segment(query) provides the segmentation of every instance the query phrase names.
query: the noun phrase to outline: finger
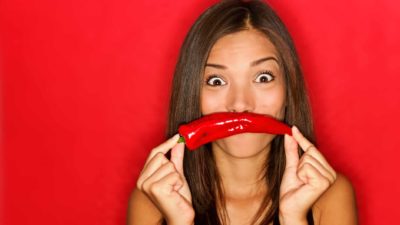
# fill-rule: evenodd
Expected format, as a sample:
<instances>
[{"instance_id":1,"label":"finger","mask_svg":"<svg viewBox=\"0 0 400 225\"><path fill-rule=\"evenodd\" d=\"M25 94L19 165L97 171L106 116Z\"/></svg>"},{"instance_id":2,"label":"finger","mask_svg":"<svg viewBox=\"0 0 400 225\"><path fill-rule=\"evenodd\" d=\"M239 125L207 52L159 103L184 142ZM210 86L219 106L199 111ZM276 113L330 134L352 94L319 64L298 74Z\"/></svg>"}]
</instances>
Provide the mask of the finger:
<instances>
[{"instance_id":1,"label":"finger","mask_svg":"<svg viewBox=\"0 0 400 225\"><path fill-rule=\"evenodd\" d=\"M309 163L315 167L321 174L329 180L331 184L335 181L335 178L331 172L326 168L316 159L311 155L306 153L306 154L303 155L300 160L299 165L298 167L301 168L305 163Z\"/></svg>"},{"instance_id":2,"label":"finger","mask_svg":"<svg viewBox=\"0 0 400 225\"><path fill-rule=\"evenodd\" d=\"M311 155L315 158L322 164L330 171L336 180L336 173L335 171L330 165L325 158L312 143L305 138L296 126L293 126L292 129L293 136L300 146L306 153Z\"/></svg>"},{"instance_id":3,"label":"finger","mask_svg":"<svg viewBox=\"0 0 400 225\"><path fill-rule=\"evenodd\" d=\"M148 161L158 153L162 153L165 154L172 148L176 145L179 138L179 134L177 134L175 135L169 139L152 150L149 156L147 161Z\"/></svg>"},{"instance_id":4,"label":"finger","mask_svg":"<svg viewBox=\"0 0 400 225\"><path fill-rule=\"evenodd\" d=\"M178 173L173 164L174 163L169 162L163 165L159 168L149 177L143 182L143 189L147 192L152 184L157 182L163 178L171 173ZM180 190L178 189L181 188L181 186L177 186L173 188L176 190Z\"/></svg>"},{"instance_id":5,"label":"finger","mask_svg":"<svg viewBox=\"0 0 400 225\"><path fill-rule=\"evenodd\" d=\"M296 126L293 126L292 129L293 138L297 141L302 149L306 152L310 149L310 148L315 147L312 143L305 138Z\"/></svg>"},{"instance_id":6,"label":"finger","mask_svg":"<svg viewBox=\"0 0 400 225\"><path fill-rule=\"evenodd\" d=\"M316 168L312 165L308 163L304 163L298 171L297 175L300 180L305 183L296 191L299 197L301 196L303 203L311 207L320 196L324 192L329 188L330 184L328 180L320 174Z\"/></svg>"},{"instance_id":7,"label":"finger","mask_svg":"<svg viewBox=\"0 0 400 225\"><path fill-rule=\"evenodd\" d=\"M182 180L178 172L174 172L168 174L159 180L153 183L152 184L149 188L149 192L153 195L160 196L166 195L170 195L172 192L176 192L175 188L174 187L183 185L182 184Z\"/></svg>"},{"instance_id":8,"label":"finger","mask_svg":"<svg viewBox=\"0 0 400 225\"><path fill-rule=\"evenodd\" d=\"M290 190L294 189L300 185L301 185L301 181L298 179L297 174L297 168L299 160L298 151L298 147L297 142L290 136L285 134L284 139L284 143L285 153L286 163L285 170L283 175L280 189L282 194L287 192Z\"/></svg>"},{"instance_id":9,"label":"finger","mask_svg":"<svg viewBox=\"0 0 400 225\"><path fill-rule=\"evenodd\" d=\"M143 182L149 177L158 169L163 165L169 162L169 161L165 156L164 154L160 152L150 159L150 161L146 164L141 173L137 181L137 188L140 190L142 190Z\"/></svg>"},{"instance_id":10,"label":"finger","mask_svg":"<svg viewBox=\"0 0 400 225\"><path fill-rule=\"evenodd\" d=\"M171 151L171 161L174 165L178 172L183 176L184 176L183 168L184 150L184 144L182 143L178 143L180 144L175 145Z\"/></svg>"},{"instance_id":11,"label":"finger","mask_svg":"<svg viewBox=\"0 0 400 225\"><path fill-rule=\"evenodd\" d=\"M286 134L285 133L284 140L284 144L286 160L286 169L293 168L297 168L299 160L298 149L298 145L296 141L290 136Z\"/></svg>"},{"instance_id":12,"label":"finger","mask_svg":"<svg viewBox=\"0 0 400 225\"><path fill-rule=\"evenodd\" d=\"M321 190L325 190L329 187L330 183L328 179L323 176L312 164L308 163L304 163L300 168L298 171L298 176L300 180L301 180L306 184L308 184L315 189Z\"/></svg>"},{"instance_id":13,"label":"finger","mask_svg":"<svg viewBox=\"0 0 400 225\"><path fill-rule=\"evenodd\" d=\"M168 174L159 180L155 182L149 187L149 191L146 194L149 198L162 214L163 214L164 218L176 218L182 216L182 212L184 212L191 208L191 203L183 196L179 192L174 189L174 187L181 185L182 181L181 181L179 173L175 172Z\"/></svg>"},{"instance_id":14,"label":"finger","mask_svg":"<svg viewBox=\"0 0 400 225\"><path fill-rule=\"evenodd\" d=\"M317 148L313 147L312 147L305 153L312 156L330 172L334 177L336 180L336 173L335 171L330 165L325 158Z\"/></svg>"}]
</instances>

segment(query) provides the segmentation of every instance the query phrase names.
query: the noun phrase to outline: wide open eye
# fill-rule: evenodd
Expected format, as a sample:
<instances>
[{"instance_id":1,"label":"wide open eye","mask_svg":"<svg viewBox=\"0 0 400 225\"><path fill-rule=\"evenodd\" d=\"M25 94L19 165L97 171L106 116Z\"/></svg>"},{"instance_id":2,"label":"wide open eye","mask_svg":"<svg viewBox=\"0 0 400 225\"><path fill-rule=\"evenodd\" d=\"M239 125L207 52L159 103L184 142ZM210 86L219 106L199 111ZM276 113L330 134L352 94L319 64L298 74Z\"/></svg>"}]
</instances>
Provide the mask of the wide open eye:
<instances>
[{"instance_id":1,"label":"wide open eye","mask_svg":"<svg viewBox=\"0 0 400 225\"><path fill-rule=\"evenodd\" d=\"M215 75L213 75L208 78L207 79L206 83L211 86L221 86L226 84L226 82L221 78Z\"/></svg>"},{"instance_id":2,"label":"wide open eye","mask_svg":"<svg viewBox=\"0 0 400 225\"><path fill-rule=\"evenodd\" d=\"M260 73L256 76L255 82L260 83L267 83L272 81L273 79L274 81L275 76L272 75L272 72L268 71L264 71Z\"/></svg>"}]
</instances>

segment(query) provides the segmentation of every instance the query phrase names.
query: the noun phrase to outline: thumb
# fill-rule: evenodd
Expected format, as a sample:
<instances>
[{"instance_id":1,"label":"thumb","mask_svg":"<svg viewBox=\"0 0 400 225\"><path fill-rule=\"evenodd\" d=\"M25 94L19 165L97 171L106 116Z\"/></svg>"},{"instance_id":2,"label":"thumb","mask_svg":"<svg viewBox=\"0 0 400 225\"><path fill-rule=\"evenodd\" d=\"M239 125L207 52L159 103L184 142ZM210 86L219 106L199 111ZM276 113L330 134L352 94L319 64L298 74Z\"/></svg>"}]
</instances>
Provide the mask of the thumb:
<instances>
[{"instance_id":1,"label":"thumb","mask_svg":"<svg viewBox=\"0 0 400 225\"><path fill-rule=\"evenodd\" d=\"M178 143L172 148L171 153L171 159L170 157L171 162L172 162L179 173L184 177L183 168L184 149L184 143Z\"/></svg>"},{"instance_id":2,"label":"thumb","mask_svg":"<svg viewBox=\"0 0 400 225\"><path fill-rule=\"evenodd\" d=\"M295 168L296 170L299 162L298 145L296 141L293 137L286 134L285 133L284 140L284 144L286 160L286 169L291 168Z\"/></svg>"}]
</instances>

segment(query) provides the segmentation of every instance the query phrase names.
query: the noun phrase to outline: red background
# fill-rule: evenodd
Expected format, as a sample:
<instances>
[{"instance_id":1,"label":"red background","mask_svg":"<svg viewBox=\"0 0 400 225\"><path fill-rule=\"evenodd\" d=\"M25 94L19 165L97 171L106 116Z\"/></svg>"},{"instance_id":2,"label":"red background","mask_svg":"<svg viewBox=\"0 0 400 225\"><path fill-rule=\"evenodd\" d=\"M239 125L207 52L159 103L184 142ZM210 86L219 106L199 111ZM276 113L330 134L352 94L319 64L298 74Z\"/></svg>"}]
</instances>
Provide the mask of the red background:
<instances>
[{"instance_id":1,"label":"red background","mask_svg":"<svg viewBox=\"0 0 400 225\"><path fill-rule=\"evenodd\" d=\"M134 1L122 0L118 1L2 0L0 4L0 108L1 112L0 205L0 224L8 225L53 224L97 224L112 225L125 223L128 196L134 185L148 152L163 140L172 74L180 46L186 33L199 14L215 1ZM270 2L287 25L294 38L303 66L312 102L319 147L336 169L350 177L356 190L361 224L397 224L398 218L399 188L398 132L400 109L400 28L400 2L393 0L345 0L329 1L307 0L271 0Z\"/></svg>"}]
</instances>

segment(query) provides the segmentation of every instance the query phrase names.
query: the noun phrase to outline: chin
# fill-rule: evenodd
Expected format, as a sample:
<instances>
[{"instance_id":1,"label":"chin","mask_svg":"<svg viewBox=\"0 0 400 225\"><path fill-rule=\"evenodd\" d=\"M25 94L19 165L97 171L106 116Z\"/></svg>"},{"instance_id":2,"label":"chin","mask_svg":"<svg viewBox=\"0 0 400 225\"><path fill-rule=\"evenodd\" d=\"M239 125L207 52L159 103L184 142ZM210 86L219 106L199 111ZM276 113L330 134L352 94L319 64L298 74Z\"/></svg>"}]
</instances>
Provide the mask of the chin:
<instances>
[{"instance_id":1,"label":"chin","mask_svg":"<svg viewBox=\"0 0 400 225\"><path fill-rule=\"evenodd\" d=\"M247 158L255 156L266 151L267 147L269 146L273 139L276 135L269 134L253 133L243 133L239 134L215 141L215 144L223 151L229 155L236 158Z\"/></svg>"}]
</instances>

